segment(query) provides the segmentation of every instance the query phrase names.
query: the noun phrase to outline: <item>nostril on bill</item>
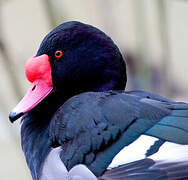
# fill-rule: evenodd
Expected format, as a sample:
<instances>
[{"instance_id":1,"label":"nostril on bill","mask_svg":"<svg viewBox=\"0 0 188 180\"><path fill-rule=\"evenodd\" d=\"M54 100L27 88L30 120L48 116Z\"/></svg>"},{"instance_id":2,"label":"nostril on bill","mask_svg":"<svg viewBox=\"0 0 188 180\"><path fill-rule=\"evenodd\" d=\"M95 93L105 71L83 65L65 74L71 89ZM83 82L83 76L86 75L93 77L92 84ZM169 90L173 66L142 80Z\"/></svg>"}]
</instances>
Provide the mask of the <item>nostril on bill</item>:
<instances>
[{"instance_id":1,"label":"nostril on bill","mask_svg":"<svg viewBox=\"0 0 188 180\"><path fill-rule=\"evenodd\" d=\"M34 85L34 88L33 86L32 91L34 91L36 87L36 85Z\"/></svg>"}]
</instances>

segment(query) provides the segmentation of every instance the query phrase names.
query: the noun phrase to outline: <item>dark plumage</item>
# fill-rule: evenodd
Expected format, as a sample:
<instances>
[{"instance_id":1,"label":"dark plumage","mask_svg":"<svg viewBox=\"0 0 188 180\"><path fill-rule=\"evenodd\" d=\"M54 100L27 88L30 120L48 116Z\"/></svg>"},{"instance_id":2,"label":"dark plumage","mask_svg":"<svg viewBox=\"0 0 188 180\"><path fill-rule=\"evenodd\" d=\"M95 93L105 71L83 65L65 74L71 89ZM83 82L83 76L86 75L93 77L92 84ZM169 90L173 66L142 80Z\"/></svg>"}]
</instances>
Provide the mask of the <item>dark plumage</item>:
<instances>
[{"instance_id":1,"label":"dark plumage","mask_svg":"<svg viewBox=\"0 0 188 180\"><path fill-rule=\"evenodd\" d=\"M159 160L158 164L151 159L146 158L141 160L129 163L110 170L104 173L103 177L99 177L99 180L187 180L188 174L187 169L188 171L188 162L186 161L187 162L168 163L160 162Z\"/></svg>"},{"instance_id":2,"label":"dark plumage","mask_svg":"<svg viewBox=\"0 0 188 180\"><path fill-rule=\"evenodd\" d=\"M159 134L152 132L152 128L163 122L165 118L176 117L173 113L181 110L188 107L187 104L165 101L159 96L153 95L142 91L142 97L138 96L135 92L118 92L112 91L110 92L85 93L74 97L69 100L56 112L51 121L50 128L50 135L54 141L57 140L59 144L63 144L63 150L60 156L67 168L70 169L75 165L80 163L85 164L97 175L101 175L106 169L115 155L124 147L136 140L141 134L149 134L159 136L163 136L161 138L171 141L184 144L188 143L188 139L183 139L164 130L161 127ZM178 129L172 128L178 131Z\"/></svg>"},{"instance_id":3,"label":"dark plumage","mask_svg":"<svg viewBox=\"0 0 188 180\"><path fill-rule=\"evenodd\" d=\"M128 145L137 139L142 134L148 135L160 138L160 139L182 144L188 144L188 126L186 125L188 121L188 104L175 102L151 93L140 91L133 91L127 92L123 91L126 84L126 70L125 63L118 48L108 36L96 28L92 26L78 22L68 22L57 27L45 37L41 44L36 56L40 59L42 55L45 62L49 60L52 73L52 83L49 76L48 78L49 85L42 86L45 84L44 77L40 78L38 74L36 76L34 68L28 71L27 77L36 81L41 81L41 84L35 84L29 92L33 96L38 97L38 92L40 95L40 100L30 105L22 119L22 126L21 130L22 146L29 167L34 180L39 180L41 176L42 170L46 157L52 148L61 147L60 158L67 168L69 170L77 164L84 164L97 176L102 176L111 162L113 158L123 147ZM39 87L48 88L53 86L53 89L48 96L42 92ZM15 111L10 114L11 121L16 119L18 113L24 113ZM58 50L64 54L61 58L54 57L54 53ZM153 177L155 173L160 173L160 168L156 171L145 170ZM108 175L112 178L112 170L105 175L104 180ZM161 173L166 177L168 175L165 171ZM33 65L35 57L29 63ZM151 154L160 147L155 147ZM37 70L43 66L36 66ZM144 165L143 171L138 173L143 173L145 167ZM151 160L143 160L147 162Z\"/></svg>"},{"instance_id":4,"label":"dark plumage","mask_svg":"<svg viewBox=\"0 0 188 180\"><path fill-rule=\"evenodd\" d=\"M52 74L54 86L59 90L66 91L72 96L82 92L91 91L103 91L107 90L112 89L116 90L125 88L126 80L126 72L125 63L120 52L118 48L109 37L95 27L77 22L69 22L60 25L56 28L44 38L37 53L37 57L43 54L49 55L52 68ZM64 54L62 58L57 60L54 57L54 50L58 49L62 50Z\"/></svg>"}]
</instances>

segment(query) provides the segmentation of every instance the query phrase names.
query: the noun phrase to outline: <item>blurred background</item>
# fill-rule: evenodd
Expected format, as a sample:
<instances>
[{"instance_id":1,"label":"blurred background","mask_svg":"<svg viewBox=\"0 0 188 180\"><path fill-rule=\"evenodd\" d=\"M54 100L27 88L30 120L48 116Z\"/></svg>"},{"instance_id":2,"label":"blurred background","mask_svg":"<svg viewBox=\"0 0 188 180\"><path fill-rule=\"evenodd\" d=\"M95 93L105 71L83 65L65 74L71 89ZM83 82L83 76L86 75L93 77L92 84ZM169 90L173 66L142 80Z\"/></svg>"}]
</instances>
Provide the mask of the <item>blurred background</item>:
<instances>
[{"instance_id":1,"label":"blurred background","mask_svg":"<svg viewBox=\"0 0 188 180\"><path fill-rule=\"evenodd\" d=\"M32 180L21 149L20 140L20 123L19 121L12 125L8 119L8 113L19 101L26 91L28 84L24 74L24 65L27 59L35 54L44 36L58 24L68 21L75 20L90 24L95 26L102 30L112 38L119 47L127 62L128 76L128 80L127 89L140 89L154 92L179 101L188 101L188 51L187 47L188 39L188 2L184 0L97 0L93 1L89 0L34 0L30 1L20 0L0 0L0 180L18 179L21 180Z\"/></svg>"}]
</instances>

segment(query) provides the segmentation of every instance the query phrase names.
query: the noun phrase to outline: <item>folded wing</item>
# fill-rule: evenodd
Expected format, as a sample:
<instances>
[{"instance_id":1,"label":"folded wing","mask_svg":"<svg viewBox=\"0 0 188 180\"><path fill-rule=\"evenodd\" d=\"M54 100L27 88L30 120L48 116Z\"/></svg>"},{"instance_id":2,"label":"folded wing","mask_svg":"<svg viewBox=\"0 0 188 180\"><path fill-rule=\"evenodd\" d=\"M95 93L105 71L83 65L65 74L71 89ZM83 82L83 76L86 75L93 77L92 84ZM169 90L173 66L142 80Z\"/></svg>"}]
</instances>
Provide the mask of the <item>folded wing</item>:
<instances>
[{"instance_id":1,"label":"folded wing","mask_svg":"<svg viewBox=\"0 0 188 180\"><path fill-rule=\"evenodd\" d=\"M55 114L50 125L50 134L52 141L61 146L62 150L60 155L63 162L69 170L77 164L86 164L94 174L98 176L104 172L116 154L124 147L136 140L141 134L145 134L173 142L183 144L188 144L188 126L184 126L185 123L188 124L188 104L174 102L160 96L141 91L133 91L129 92L119 91L120 92L112 91L108 92L89 92L74 97L67 101ZM178 131L178 134L174 134L174 129Z\"/></svg>"}]
</instances>

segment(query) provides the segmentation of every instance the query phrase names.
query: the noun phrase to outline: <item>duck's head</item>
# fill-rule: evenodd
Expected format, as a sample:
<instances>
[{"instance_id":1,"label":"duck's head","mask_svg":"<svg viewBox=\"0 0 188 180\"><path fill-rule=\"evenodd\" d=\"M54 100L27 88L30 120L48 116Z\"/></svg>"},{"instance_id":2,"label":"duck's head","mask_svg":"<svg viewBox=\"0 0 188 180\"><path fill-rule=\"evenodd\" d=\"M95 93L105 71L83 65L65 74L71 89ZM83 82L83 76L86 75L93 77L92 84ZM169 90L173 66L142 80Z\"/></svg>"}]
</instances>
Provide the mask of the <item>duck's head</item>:
<instances>
[{"instance_id":1,"label":"duck's head","mask_svg":"<svg viewBox=\"0 0 188 180\"><path fill-rule=\"evenodd\" d=\"M68 97L84 92L91 91L96 91L117 90L124 89L126 84L126 72L125 63L118 48L108 36L98 29L92 26L78 22L72 21L74 22L68 22L60 25L53 30L44 38L36 55L30 58L27 62L25 68L25 72L27 79L32 83L26 94L20 102L9 115L11 122L13 122L24 114L32 109L36 106L48 96L53 93L59 93Z\"/></svg>"}]
</instances>

